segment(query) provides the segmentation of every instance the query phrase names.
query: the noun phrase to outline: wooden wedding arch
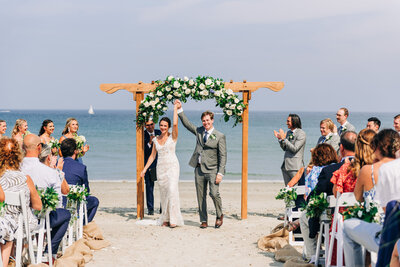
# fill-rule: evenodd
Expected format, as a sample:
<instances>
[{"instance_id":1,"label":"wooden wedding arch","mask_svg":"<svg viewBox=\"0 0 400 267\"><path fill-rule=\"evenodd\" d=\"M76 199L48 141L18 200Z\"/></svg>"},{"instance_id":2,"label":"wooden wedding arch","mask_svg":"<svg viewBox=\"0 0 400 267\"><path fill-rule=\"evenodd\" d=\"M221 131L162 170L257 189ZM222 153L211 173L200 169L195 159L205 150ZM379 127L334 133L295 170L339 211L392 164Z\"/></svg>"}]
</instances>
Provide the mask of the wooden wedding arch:
<instances>
[{"instance_id":1,"label":"wooden wedding arch","mask_svg":"<svg viewBox=\"0 0 400 267\"><path fill-rule=\"evenodd\" d=\"M243 101L247 106L242 115L243 120L242 125L242 171L241 194L241 219L247 219L247 201L248 165L248 133L249 111L249 101L251 98L251 93L261 88L267 88L276 92L280 91L284 86L284 82L248 82L245 80L242 82L235 82L231 81L225 83L225 88L229 88L236 92L242 92ZM136 124L136 174L137 196L137 218L143 219L144 215L144 179L139 176L144 167L144 139L143 137L144 131L143 127L139 127ZM140 81L139 83L121 83L101 84L100 89L108 94L112 94L119 90L125 90L132 93L136 102L136 112L138 112L140 103L144 98L144 94L154 90L158 85L153 81L150 83L144 83Z\"/></svg>"}]
</instances>

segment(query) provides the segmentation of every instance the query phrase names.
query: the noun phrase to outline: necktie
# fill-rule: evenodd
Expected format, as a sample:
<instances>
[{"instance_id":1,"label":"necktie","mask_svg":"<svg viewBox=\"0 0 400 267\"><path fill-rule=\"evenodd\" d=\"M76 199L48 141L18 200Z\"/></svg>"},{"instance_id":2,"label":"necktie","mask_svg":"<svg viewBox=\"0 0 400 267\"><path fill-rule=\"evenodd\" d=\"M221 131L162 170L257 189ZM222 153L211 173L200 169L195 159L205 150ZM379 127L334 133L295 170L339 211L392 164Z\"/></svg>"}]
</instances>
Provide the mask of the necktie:
<instances>
[{"instance_id":1,"label":"necktie","mask_svg":"<svg viewBox=\"0 0 400 267\"><path fill-rule=\"evenodd\" d=\"M325 143L326 139L325 135L322 139L321 143Z\"/></svg>"},{"instance_id":2,"label":"necktie","mask_svg":"<svg viewBox=\"0 0 400 267\"><path fill-rule=\"evenodd\" d=\"M207 136L208 132L206 131L205 131L203 139L203 140L205 144L207 140Z\"/></svg>"}]
</instances>

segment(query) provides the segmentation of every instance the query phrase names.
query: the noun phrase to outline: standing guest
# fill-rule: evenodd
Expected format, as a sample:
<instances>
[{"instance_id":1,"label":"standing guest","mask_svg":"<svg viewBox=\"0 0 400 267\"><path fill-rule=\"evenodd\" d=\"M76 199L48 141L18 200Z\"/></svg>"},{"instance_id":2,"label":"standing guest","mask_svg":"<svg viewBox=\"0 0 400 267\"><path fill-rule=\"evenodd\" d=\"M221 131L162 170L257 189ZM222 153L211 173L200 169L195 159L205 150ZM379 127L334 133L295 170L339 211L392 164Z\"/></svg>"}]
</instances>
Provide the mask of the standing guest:
<instances>
[{"instance_id":1,"label":"standing guest","mask_svg":"<svg viewBox=\"0 0 400 267\"><path fill-rule=\"evenodd\" d=\"M47 119L43 121L43 122L39 132L39 136L41 140L41 143L45 144L49 144L50 140L51 141L56 139L52 136L51 135L54 131L54 124L52 120ZM51 160L49 167L53 168L56 166L57 160L57 149L56 147L51 149L52 150L52 154L50 158Z\"/></svg>"},{"instance_id":2,"label":"standing guest","mask_svg":"<svg viewBox=\"0 0 400 267\"><path fill-rule=\"evenodd\" d=\"M375 196L376 185L378 181L379 177L378 175L379 169L382 165L395 159L396 158L395 154L400 148L400 135L395 131L391 129L384 129L377 134L374 138L371 145L374 151L375 160L379 160L371 165L366 165L362 167L358 176L354 191L355 196L358 201L362 202L369 196L373 200Z\"/></svg>"},{"instance_id":3,"label":"standing guest","mask_svg":"<svg viewBox=\"0 0 400 267\"><path fill-rule=\"evenodd\" d=\"M7 128L7 126L6 121L2 120L0 120L0 138L4 136L6 132Z\"/></svg>"},{"instance_id":4,"label":"standing guest","mask_svg":"<svg viewBox=\"0 0 400 267\"><path fill-rule=\"evenodd\" d=\"M33 182L29 175L26 176L19 170L22 158L22 153L19 145L17 141L10 138L5 137L0 139L0 187L5 191L18 192L23 190L25 197L27 206L39 211L42 209L42 204ZM13 240L16 238L15 233L18 227L18 218L21 212L21 209L11 205L7 205L5 208L4 215L0 217L0 239L1 255L4 266L8 266L9 257L12 249ZM27 209L29 225L30 225L30 229L35 229L38 224L37 218L33 214L31 209Z\"/></svg>"},{"instance_id":5,"label":"standing guest","mask_svg":"<svg viewBox=\"0 0 400 267\"><path fill-rule=\"evenodd\" d=\"M394 121L393 125L395 130L399 133L400 133L400 114L399 114L394 117Z\"/></svg>"},{"instance_id":6,"label":"standing guest","mask_svg":"<svg viewBox=\"0 0 400 267\"><path fill-rule=\"evenodd\" d=\"M26 135L28 127L27 121L23 119L17 119L11 134L11 138L17 140L21 147L22 147L24 135Z\"/></svg>"},{"instance_id":7,"label":"standing guest","mask_svg":"<svg viewBox=\"0 0 400 267\"><path fill-rule=\"evenodd\" d=\"M337 111L336 116L337 122L340 124L337 130L339 132L337 132L339 136L344 132L347 131L356 131L354 126L347 121L348 115L349 117L349 113L348 109L343 107L344 108L341 108Z\"/></svg>"},{"instance_id":8,"label":"standing guest","mask_svg":"<svg viewBox=\"0 0 400 267\"><path fill-rule=\"evenodd\" d=\"M154 215L154 183L157 179L156 172L157 157L150 166L145 175L146 195L146 202L148 211L148 215ZM154 123L151 119L145 123L144 140L144 154L145 158L144 164L146 165L153 148L153 139L157 136L161 135L161 131L157 129L154 129Z\"/></svg>"},{"instance_id":9,"label":"standing guest","mask_svg":"<svg viewBox=\"0 0 400 267\"><path fill-rule=\"evenodd\" d=\"M322 120L320 123L320 128L321 136L318 140L317 145L320 144L325 143L331 145L334 149L335 151L339 152L339 146L340 138L338 135L334 134L334 130L335 126L333 122L330 118L329 118Z\"/></svg>"},{"instance_id":10,"label":"standing guest","mask_svg":"<svg viewBox=\"0 0 400 267\"><path fill-rule=\"evenodd\" d=\"M76 119L71 117L67 119L64 130L62 132L62 136L59 141L61 144L63 140L67 138L74 138L78 136L79 125L77 120ZM78 151L78 155L79 153L81 156L75 158L81 163L82 163L82 159L81 159L89 149L89 145L85 145L84 147L83 145L82 151Z\"/></svg>"},{"instance_id":11,"label":"standing guest","mask_svg":"<svg viewBox=\"0 0 400 267\"><path fill-rule=\"evenodd\" d=\"M73 185L84 185L88 192L90 193L89 181L88 180L87 169L85 165L75 160L78 154L77 146L75 140L72 138L66 138L61 144L61 152L64 158L63 172L65 173L65 178L68 184ZM85 199L87 200L88 222L92 221L96 213L97 209L99 205L99 201L95 196L90 195Z\"/></svg>"},{"instance_id":12,"label":"standing guest","mask_svg":"<svg viewBox=\"0 0 400 267\"><path fill-rule=\"evenodd\" d=\"M285 187L301 168L304 166L304 150L306 142L306 134L302 129L300 117L296 114L289 114L288 118L286 123L289 130L286 134L281 128L278 132L274 130L274 136L278 139L281 149L285 151L283 165L282 163L281 168L285 185Z\"/></svg>"},{"instance_id":13,"label":"standing guest","mask_svg":"<svg viewBox=\"0 0 400 267\"><path fill-rule=\"evenodd\" d=\"M376 117L371 117L370 119L369 117L366 128L369 129L370 129L376 132L377 134L379 131L379 129L381 125L381 121Z\"/></svg>"},{"instance_id":14,"label":"standing guest","mask_svg":"<svg viewBox=\"0 0 400 267\"><path fill-rule=\"evenodd\" d=\"M31 176L36 187L44 189L50 187L54 188L58 195L67 194L69 190L65 183L63 184L57 171L41 163L38 158L42 149L42 145L38 136L33 134L29 134L24 138L23 147L25 151L25 157L23 160L21 167L21 171L25 174ZM56 259L58 249L59 245L67 230L71 215L68 210L61 208L61 202L58 206L55 211L51 211L49 215L50 219L51 235L51 246L53 259Z\"/></svg>"}]
</instances>

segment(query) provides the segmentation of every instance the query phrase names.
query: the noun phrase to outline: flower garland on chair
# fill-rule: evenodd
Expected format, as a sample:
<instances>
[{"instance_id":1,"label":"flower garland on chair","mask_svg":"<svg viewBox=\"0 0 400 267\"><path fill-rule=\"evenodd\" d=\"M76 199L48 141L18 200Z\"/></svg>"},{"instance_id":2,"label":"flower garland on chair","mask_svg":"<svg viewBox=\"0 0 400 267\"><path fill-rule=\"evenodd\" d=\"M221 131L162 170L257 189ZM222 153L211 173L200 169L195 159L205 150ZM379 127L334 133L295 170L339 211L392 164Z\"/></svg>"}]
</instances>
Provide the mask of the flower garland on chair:
<instances>
[{"instance_id":1,"label":"flower garland on chair","mask_svg":"<svg viewBox=\"0 0 400 267\"><path fill-rule=\"evenodd\" d=\"M177 98L184 102L191 98L197 101L215 98L216 102L216 105L223 109L224 115L224 119L227 123L231 117L235 120L234 125L235 126L242 121L242 117L243 111L246 107L242 100L230 89L225 89L223 80L207 76L199 76L194 79L189 79L188 77L180 78L176 78L172 76L168 76L164 81L159 80L155 82L157 86L154 91L149 93L139 106L139 109L137 117L137 122L139 126L143 126L148 119L152 118L156 123L159 117L163 115L167 109L167 103L173 103Z\"/></svg>"}]
</instances>

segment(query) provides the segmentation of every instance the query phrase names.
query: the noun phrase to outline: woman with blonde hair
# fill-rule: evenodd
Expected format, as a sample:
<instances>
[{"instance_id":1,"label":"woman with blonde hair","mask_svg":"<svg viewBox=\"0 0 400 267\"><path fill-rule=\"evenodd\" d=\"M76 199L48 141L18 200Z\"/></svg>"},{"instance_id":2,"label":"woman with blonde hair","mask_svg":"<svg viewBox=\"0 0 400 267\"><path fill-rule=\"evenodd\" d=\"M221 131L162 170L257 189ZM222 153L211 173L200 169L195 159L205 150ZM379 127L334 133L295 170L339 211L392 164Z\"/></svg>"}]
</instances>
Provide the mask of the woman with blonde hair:
<instances>
[{"instance_id":1,"label":"woman with blonde hair","mask_svg":"<svg viewBox=\"0 0 400 267\"><path fill-rule=\"evenodd\" d=\"M23 191L25 196L27 206L39 211L42 209L42 203L33 182L29 176L26 176L19 170L22 159L22 153L18 143L15 139L5 137L0 140L0 185L3 190L6 191L16 192ZM1 254L4 266L8 265L9 258L12 248L12 242L15 238L15 233L19 224L17 224L19 214L22 212L20 208L12 205L7 205L4 209L4 215L0 217L0 232ZM31 209L27 209L28 215L28 219L31 229L34 229L38 223L37 219L32 213Z\"/></svg>"},{"instance_id":2,"label":"woman with blonde hair","mask_svg":"<svg viewBox=\"0 0 400 267\"><path fill-rule=\"evenodd\" d=\"M28 125L26 120L22 119L17 119L11 134L11 138L15 139L20 145L22 148L23 139L26 134L30 132L27 131L28 127Z\"/></svg>"},{"instance_id":3,"label":"woman with blonde hair","mask_svg":"<svg viewBox=\"0 0 400 267\"><path fill-rule=\"evenodd\" d=\"M59 141L61 145L62 141L68 138L74 138L78 136L79 125L77 120L75 118L71 117L67 119L64 129L62 132L62 136L59 140ZM89 149L89 144L88 146L87 144L82 147L81 155L82 156L78 158L79 161L79 158L81 162L81 158Z\"/></svg>"}]
</instances>

